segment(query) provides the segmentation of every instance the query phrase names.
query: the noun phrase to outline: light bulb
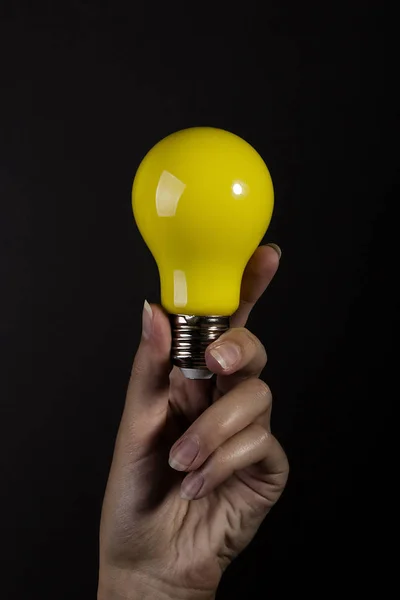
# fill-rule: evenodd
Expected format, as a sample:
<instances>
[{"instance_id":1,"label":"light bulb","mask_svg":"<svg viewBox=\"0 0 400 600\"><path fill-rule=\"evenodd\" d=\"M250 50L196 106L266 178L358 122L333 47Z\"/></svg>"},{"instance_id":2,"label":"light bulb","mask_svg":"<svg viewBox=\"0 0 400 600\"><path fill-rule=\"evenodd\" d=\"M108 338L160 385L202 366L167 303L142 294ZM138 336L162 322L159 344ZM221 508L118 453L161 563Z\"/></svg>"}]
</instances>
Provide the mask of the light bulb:
<instances>
[{"instance_id":1,"label":"light bulb","mask_svg":"<svg viewBox=\"0 0 400 600\"><path fill-rule=\"evenodd\" d=\"M172 362L180 368L187 378L204 379L213 375L207 370L204 354L206 347L229 327L229 318L239 306L241 282L245 266L262 239L270 223L274 202L274 192L269 170L261 157L251 145L233 133L220 129L208 127L194 127L173 133L160 141L149 151L140 164L135 176L132 189L132 204L134 217L139 230L158 266L161 290L161 304L170 315L172 330Z\"/></svg>"}]
</instances>

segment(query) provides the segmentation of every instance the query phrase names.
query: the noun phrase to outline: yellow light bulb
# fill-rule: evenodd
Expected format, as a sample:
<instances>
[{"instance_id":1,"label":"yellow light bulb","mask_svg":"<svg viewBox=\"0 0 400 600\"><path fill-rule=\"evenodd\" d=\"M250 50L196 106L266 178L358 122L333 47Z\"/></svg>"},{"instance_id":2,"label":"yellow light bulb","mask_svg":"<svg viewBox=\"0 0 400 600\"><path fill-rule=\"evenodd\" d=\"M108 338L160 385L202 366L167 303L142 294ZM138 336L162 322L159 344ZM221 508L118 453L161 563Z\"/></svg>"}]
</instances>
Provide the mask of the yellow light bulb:
<instances>
[{"instance_id":1,"label":"yellow light bulb","mask_svg":"<svg viewBox=\"0 0 400 600\"><path fill-rule=\"evenodd\" d=\"M132 189L132 205L136 223L158 266L161 286L161 304L172 315L184 315L183 319L174 318L178 329L181 360L174 360L188 377L206 377L204 358L204 345L217 337L230 323L226 320L238 308L242 275L247 262L265 234L271 219L274 202L273 186L267 166L254 148L238 136L224 130L208 127L195 127L173 133L156 144L146 155L137 170ZM206 330L203 336L193 333L202 326ZM185 322L187 335L186 350L184 344Z\"/></svg>"}]
</instances>

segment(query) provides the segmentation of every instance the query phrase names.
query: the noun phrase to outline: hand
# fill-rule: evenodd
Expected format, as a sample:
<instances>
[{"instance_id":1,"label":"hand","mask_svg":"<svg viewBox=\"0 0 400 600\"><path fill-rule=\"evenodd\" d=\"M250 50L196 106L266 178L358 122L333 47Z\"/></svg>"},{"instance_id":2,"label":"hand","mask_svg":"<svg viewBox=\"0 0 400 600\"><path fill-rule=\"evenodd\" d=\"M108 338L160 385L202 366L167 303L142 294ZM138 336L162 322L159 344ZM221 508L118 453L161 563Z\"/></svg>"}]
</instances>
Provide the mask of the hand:
<instances>
[{"instance_id":1,"label":"hand","mask_svg":"<svg viewBox=\"0 0 400 600\"><path fill-rule=\"evenodd\" d=\"M265 516L282 493L288 476L288 463L284 452L270 431L271 391L258 377L266 363L266 353L260 341L244 327L251 309L272 279L279 265L279 256L273 247L264 246L257 249L247 266L243 279L240 307L231 320L232 328L206 349L207 366L217 375L213 380L199 381L186 380L178 369L170 367L171 334L168 319L160 307L146 305L143 312L143 335L134 363L103 506L100 537L100 555L99 600L149 598L154 599L213 599L223 571L233 559L252 539Z\"/></svg>"}]
</instances>

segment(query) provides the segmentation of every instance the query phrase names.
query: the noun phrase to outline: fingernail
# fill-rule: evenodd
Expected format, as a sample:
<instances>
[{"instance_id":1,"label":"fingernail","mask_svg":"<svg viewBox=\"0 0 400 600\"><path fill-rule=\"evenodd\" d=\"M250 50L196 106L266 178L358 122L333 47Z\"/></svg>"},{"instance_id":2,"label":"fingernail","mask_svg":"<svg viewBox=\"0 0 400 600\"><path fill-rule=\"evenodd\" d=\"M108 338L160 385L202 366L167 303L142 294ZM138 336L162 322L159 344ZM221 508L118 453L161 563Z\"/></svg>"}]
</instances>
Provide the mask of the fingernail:
<instances>
[{"instance_id":1,"label":"fingernail","mask_svg":"<svg viewBox=\"0 0 400 600\"><path fill-rule=\"evenodd\" d=\"M181 488L181 498L187 500L192 500L197 496L204 484L204 478L201 474L193 472L186 477L182 483Z\"/></svg>"},{"instance_id":2,"label":"fingernail","mask_svg":"<svg viewBox=\"0 0 400 600\"><path fill-rule=\"evenodd\" d=\"M143 309L142 318L142 334L144 339L149 339L151 335L153 326L153 312L149 303L145 300Z\"/></svg>"},{"instance_id":3,"label":"fingernail","mask_svg":"<svg viewBox=\"0 0 400 600\"><path fill-rule=\"evenodd\" d=\"M217 346L212 348L210 351L211 356L217 361L224 370L229 369L237 363L241 356L241 351L239 346L235 344L226 342Z\"/></svg>"},{"instance_id":4,"label":"fingernail","mask_svg":"<svg viewBox=\"0 0 400 600\"><path fill-rule=\"evenodd\" d=\"M174 448L171 451L169 461L169 465L174 469L180 471L184 471L191 465L198 454L200 446L198 440L190 437L186 437Z\"/></svg>"},{"instance_id":5,"label":"fingernail","mask_svg":"<svg viewBox=\"0 0 400 600\"><path fill-rule=\"evenodd\" d=\"M281 249L277 244L273 243L268 243L267 245L274 249L278 255L279 260L280 259L282 255L282 251Z\"/></svg>"}]
</instances>

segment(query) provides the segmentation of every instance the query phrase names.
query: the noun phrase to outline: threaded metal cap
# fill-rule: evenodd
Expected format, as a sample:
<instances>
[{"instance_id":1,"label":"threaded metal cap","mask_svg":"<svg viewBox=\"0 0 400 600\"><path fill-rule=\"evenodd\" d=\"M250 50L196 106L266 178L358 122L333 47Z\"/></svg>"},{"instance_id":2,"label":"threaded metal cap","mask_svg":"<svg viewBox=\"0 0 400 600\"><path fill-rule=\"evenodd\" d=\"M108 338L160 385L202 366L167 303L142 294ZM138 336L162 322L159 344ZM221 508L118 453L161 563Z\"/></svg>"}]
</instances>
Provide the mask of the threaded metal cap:
<instances>
[{"instance_id":1,"label":"threaded metal cap","mask_svg":"<svg viewBox=\"0 0 400 600\"><path fill-rule=\"evenodd\" d=\"M172 314L170 318L172 333L172 341L171 356L173 364L179 367L186 377L192 379L205 379L209 378L213 375L207 368L205 361L205 351L207 347L229 328L229 316L203 316Z\"/></svg>"}]
</instances>

